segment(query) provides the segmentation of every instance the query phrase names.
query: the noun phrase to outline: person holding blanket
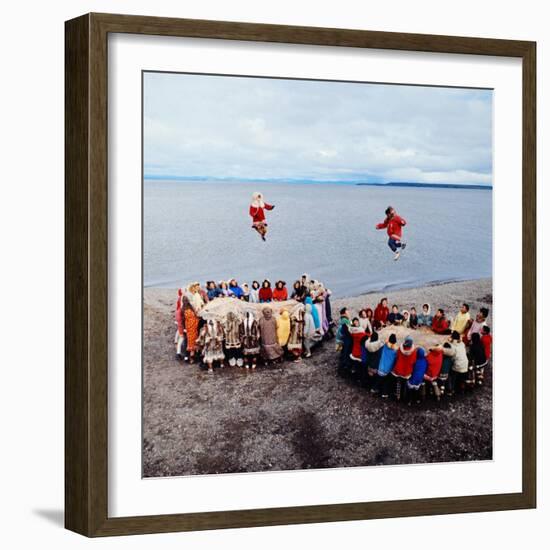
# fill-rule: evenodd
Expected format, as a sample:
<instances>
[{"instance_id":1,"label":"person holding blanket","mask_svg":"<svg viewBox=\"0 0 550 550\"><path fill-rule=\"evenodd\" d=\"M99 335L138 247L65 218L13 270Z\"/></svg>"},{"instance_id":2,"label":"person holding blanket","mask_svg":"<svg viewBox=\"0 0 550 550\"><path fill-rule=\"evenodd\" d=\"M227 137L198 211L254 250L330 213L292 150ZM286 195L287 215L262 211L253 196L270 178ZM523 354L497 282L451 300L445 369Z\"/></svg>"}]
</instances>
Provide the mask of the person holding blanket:
<instances>
[{"instance_id":1,"label":"person holding blanket","mask_svg":"<svg viewBox=\"0 0 550 550\"><path fill-rule=\"evenodd\" d=\"M418 316L418 326L422 326L431 327L433 319L433 315L431 313L431 308L429 304L425 303L422 307L422 312Z\"/></svg>"},{"instance_id":2,"label":"person holding blanket","mask_svg":"<svg viewBox=\"0 0 550 550\"><path fill-rule=\"evenodd\" d=\"M451 334L450 348L444 348L443 353L447 356L452 357L451 378L450 391L449 395L453 395L459 388L463 394L466 384L466 380L468 372L468 359L465 345L461 339L459 333L455 331Z\"/></svg>"},{"instance_id":3,"label":"person holding blanket","mask_svg":"<svg viewBox=\"0 0 550 550\"><path fill-rule=\"evenodd\" d=\"M254 280L252 283L249 295L249 302L254 303L258 303L260 302L259 293L260 289L260 285L258 281Z\"/></svg>"},{"instance_id":4,"label":"person holding blanket","mask_svg":"<svg viewBox=\"0 0 550 550\"><path fill-rule=\"evenodd\" d=\"M303 343L305 351L305 358L308 358L312 356L311 349L315 343L319 340L319 335L315 328L314 319L312 313L313 307L311 303L306 303L305 308L304 320L303 337Z\"/></svg>"},{"instance_id":5,"label":"person holding blanket","mask_svg":"<svg viewBox=\"0 0 550 550\"><path fill-rule=\"evenodd\" d=\"M371 322L368 317L367 312L365 309L363 309L359 311L359 321L360 325L364 331L369 333L370 335L372 332L372 327Z\"/></svg>"},{"instance_id":6,"label":"person holding blanket","mask_svg":"<svg viewBox=\"0 0 550 550\"><path fill-rule=\"evenodd\" d=\"M410 311L409 316L408 324L409 328L414 329L418 328L419 324L419 320L416 309L415 307L411 307Z\"/></svg>"},{"instance_id":7,"label":"person holding blanket","mask_svg":"<svg viewBox=\"0 0 550 550\"><path fill-rule=\"evenodd\" d=\"M492 347L492 340L491 329L487 324L482 327L482 332L481 341L484 347L486 358L488 362L491 357Z\"/></svg>"},{"instance_id":8,"label":"person holding blanket","mask_svg":"<svg viewBox=\"0 0 550 550\"><path fill-rule=\"evenodd\" d=\"M484 370L488 362L486 355L485 348L483 344L479 333L473 333L470 348L470 354L472 363L470 367L468 382L471 386L476 385L480 386L483 385L484 375Z\"/></svg>"},{"instance_id":9,"label":"person holding blanket","mask_svg":"<svg viewBox=\"0 0 550 550\"><path fill-rule=\"evenodd\" d=\"M414 363L411 375L407 382L407 389L409 397L408 403L409 407L414 401L419 405L423 399L425 393L424 378L428 365L424 348L418 346L417 351L416 360Z\"/></svg>"},{"instance_id":10,"label":"person holding blanket","mask_svg":"<svg viewBox=\"0 0 550 550\"><path fill-rule=\"evenodd\" d=\"M268 303L272 301L273 295L270 281L266 279L263 281L262 286L258 292L259 302L262 303Z\"/></svg>"},{"instance_id":11,"label":"person holding blanket","mask_svg":"<svg viewBox=\"0 0 550 550\"><path fill-rule=\"evenodd\" d=\"M253 195L249 210L249 213L252 218L252 228L258 232L264 242L265 240L266 242L267 226L264 210L272 210L276 206L265 203L263 197L262 193L256 192Z\"/></svg>"},{"instance_id":12,"label":"person holding blanket","mask_svg":"<svg viewBox=\"0 0 550 550\"><path fill-rule=\"evenodd\" d=\"M234 311L229 311L226 316L225 323L223 327L224 331L224 353L229 365L242 367L244 363L242 355L242 343L244 327L237 315Z\"/></svg>"},{"instance_id":13,"label":"person holding blanket","mask_svg":"<svg viewBox=\"0 0 550 550\"><path fill-rule=\"evenodd\" d=\"M365 363L363 371L363 376L366 375L362 381L363 385L370 388L371 393L376 393L375 384L377 377L382 350L384 343L379 337L378 332L373 332L364 344L365 352Z\"/></svg>"},{"instance_id":14,"label":"person holding blanket","mask_svg":"<svg viewBox=\"0 0 550 550\"><path fill-rule=\"evenodd\" d=\"M223 365L225 357L223 347L224 335L222 326L220 321L209 319L202 327L197 341L200 347L202 354L203 361L207 368L209 374L213 374L213 366L214 362L219 362L221 368Z\"/></svg>"},{"instance_id":15,"label":"person holding blanket","mask_svg":"<svg viewBox=\"0 0 550 550\"><path fill-rule=\"evenodd\" d=\"M286 351L290 335L291 326L291 322L289 312L285 309L281 309L279 317L276 319L277 335L277 339L280 346Z\"/></svg>"},{"instance_id":16,"label":"person holding blanket","mask_svg":"<svg viewBox=\"0 0 550 550\"><path fill-rule=\"evenodd\" d=\"M351 368L351 373L353 377L359 372L359 378L361 374L363 356L362 352L363 348L363 344L367 335L360 325L359 318L355 317L352 321L352 323L349 329L352 345L351 350L349 355Z\"/></svg>"},{"instance_id":17,"label":"person holding blanket","mask_svg":"<svg viewBox=\"0 0 550 550\"><path fill-rule=\"evenodd\" d=\"M392 374L396 379L396 400L400 401L403 396L402 394L404 389L406 388L405 383L412 375L414 364L417 358L417 349L413 342L413 340L409 335L404 341L398 349L396 362Z\"/></svg>"},{"instance_id":18,"label":"person holding blanket","mask_svg":"<svg viewBox=\"0 0 550 550\"><path fill-rule=\"evenodd\" d=\"M376 225L376 229L378 230L386 228L389 239L388 240L388 245L395 255L393 260L398 260L400 256L400 250L398 249L404 250L406 246L406 243L402 242L402 228L406 225L406 221L396 213L395 209L390 205L385 211L386 217L384 221Z\"/></svg>"},{"instance_id":19,"label":"person holding blanket","mask_svg":"<svg viewBox=\"0 0 550 550\"><path fill-rule=\"evenodd\" d=\"M393 369L396 361L398 348L396 334L392 333L382 348L377 374L376 389L382 398L388 398L389 394L389 387L393 377L389 376Z\"/></svg>"},{"instance_id":20,"label":"person holding blanket","mask_svg":"<svg viewBox=\"0 0 550 550\"><path fill-rule=\"evenodd\" d=\"M450 327L452 331L456 331L462 336L469 328L471 323L471 319L469 311L469 304L463 303L460 310L454 318L452 322Z\"/></svg>"},{"instance_id":21,"label":"person holding blanket","mask_svg":"<svg viewBox=\"0 0 550 550\"><path fill-rule=\"evenodd\" d=\"M242 346L245 362L245 367L255 369L257 364L257 360L260 353L260 335L258 323L255 319L251 311L247 311L245 318L242 323Z\"/></svg>"},{"instance_id":22,"label":"person holding blanket","mask_svg":"<svg viewBox=\"0 0 550 550\"><path fill-rule=\"evenodd\" d=\"M316 331L320 332L321 326L321 320L319 316L319 312L318 308L314 307L314 305L313 300L311 295L308 295L305 299L305 304L307 305L311 305L311 314L313 318Z\"/></svg>"},{"instance_id":23,"label":"person holding blanket","mask_svg":"<svg viewBox=\"0 0 550 550\"><path fill-rule=\"evenodd\" d=\"M442 351L443 355L442 359L442 363L437 382L439 388L440 396L444 396L445 392L449 395L452 395L451 380L450 374L451 370L454 360L453 360L451 344L448 342L443 343Z\"/></svg>"},{"instance_id":24,"label":"person holding blanket","mask_svg":"<svg viewBox=\"0 0 550 550\"><path fill-rule=\"evenodd\" d=\"M299 308L294 310L290 318L290 333L287 346L288 351L294 358L294 362L300 362L303 349L304 331L304 307Z\"/></svg>"},{"instance_id":25,"label":"person holding blanket","mask_svg":"<svg viewBox=\"0 0 550 550\"><path fill-rule=\"evenodd\" d=\"M387 324L387 319L390 312L387 303L387 298L384 296L376 307L374 313L374 318L373 329L378 330L383 327Z\"/></svg>"},{"instance_id":26,"label":"person holding blanket","mask_svg":"<svg viewBox=\"0 0 550 550\"><path fill-rule=\"evenodd\" d=\"M452 332L449 328L449 322L446 317L443 309L439 308L433 318L431 326L432 330L437 334L443 335L445 334L449 334Z\"/></svg>"},{"instance_id":27,"label":"person holding blanket","mask_svg":"<svg viewBox=\"0 0 550 550\"><path fill-rule=\"evenodd\" d=\"M261 352L264 359L267 363L271 363L275 361L279 361L283 355L283 350L278 341L277 334L277 322L273 315L273 310L267 306L262 309L262 315L258 323L260 332Z\"/></svg>"},{"instance_id":28,"label":"person holding blanket","mask_svg":"<svg viewBox=\"0 0 550 550\"><path fill-rule=\"evenodd\" d=\"M340 311L340 317L337 330L336 339L336 351L339 352L343 349L344 340L343 325L350 326L351 322L350 322L348 309L344 307Z\"/></svg>"},{"instance_id":29,"label":"person holding blanket","mask_svg":"<svg viewBox=\"0 0 550 550\"><path fill-rule=\"evenodd\" d=\"M472 336L476 332L481 334L483 327L487 324L486 321L488 317L489 313L489 309L485 307L481 307L479 311L475 318L472 322L464 338L465 343L468 344L470 343Z\"/></svg>"},{"instance_id":30,"label":"person holding blanket","mask_svg":"<svg viewBox=\"0 0 550 550\"><path fill-rule=\"evenodd\" d=\"M428 354L426 355L427 365L426 371L424 375L424 380L429 383L437 400L439 400L441 395L438 383L438 379L442 370L443 358L443 349L440 345L435 347L430 348Z\"/></svg>"},{"instance_id":31,"label":"person holding blanket","mask_svg":"<svg viewBox=\"0 0 550 550\"><path fill-rule=\"evenodd\" d=\"M390 325L400 325L403 323L404 317L399 311L398 306L394 304L392 307L391 312L388 314L387 319L387 324Z\"/></svg>"},{"instance_id":32,"label":"person holding blanket","mask_svg":"<svg viewBox=\"0 0 550 550\"><path fill-rule=\"evenodd\" d=\"M187 337L187 351L189 355L189 362L193 363L197 348L197 342L199 334L199 312L205 304L200 293L200 285L197 281L189 285L184 295L185 300L182 299L182 311Z\"/></svg>"},{"instance_id":33,"label":"person holding blanket","mask_svg":"<svg viewBox=\"0 0 550 550\"><path fill-rule=\"evenodd\" d=\"M276 281L275 287L272 294L273 301L284 301L288 300L288 291L286 287L286 283L282 280Z\"/></svg>"}]
</instances>

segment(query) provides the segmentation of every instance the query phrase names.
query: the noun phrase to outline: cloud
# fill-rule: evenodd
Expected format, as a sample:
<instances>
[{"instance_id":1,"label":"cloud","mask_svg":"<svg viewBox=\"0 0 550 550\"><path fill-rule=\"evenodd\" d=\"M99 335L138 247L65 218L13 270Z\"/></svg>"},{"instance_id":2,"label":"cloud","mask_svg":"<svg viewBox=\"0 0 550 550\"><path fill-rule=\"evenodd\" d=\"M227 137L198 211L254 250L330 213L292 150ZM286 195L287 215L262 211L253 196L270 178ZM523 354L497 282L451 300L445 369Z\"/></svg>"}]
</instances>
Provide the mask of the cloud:
<instances>
[{"instance_id":1,"label":"cloud","mask_svg":"<svg viewBox=\"0 0 550 550\"><path fill-rule=\"evenodd\" d=\"M144 161L146 174L161 175L258 178L367 179L371 181L411 180L425 182L492 183L492 92L488 90L459 89L411 86L155 73L146 73L144 81Z\"/></svg>"}]
</instances>

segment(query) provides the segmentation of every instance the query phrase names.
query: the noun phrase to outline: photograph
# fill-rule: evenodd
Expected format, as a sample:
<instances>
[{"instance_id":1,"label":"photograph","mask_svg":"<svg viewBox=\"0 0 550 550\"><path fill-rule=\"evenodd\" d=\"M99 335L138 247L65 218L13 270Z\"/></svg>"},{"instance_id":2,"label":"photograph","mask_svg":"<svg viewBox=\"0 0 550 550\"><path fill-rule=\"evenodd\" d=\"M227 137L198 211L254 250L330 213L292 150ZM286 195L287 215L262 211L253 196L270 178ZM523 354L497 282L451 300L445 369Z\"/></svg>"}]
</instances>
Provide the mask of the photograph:
<instances>
[{"instance_id":1,"label":"photograph","mask_svg":"<svg viewBox=\"0 0 550 550\"><path fill-rule=\"evenodd\" d=\"M493 89L350 81L301 79L239 75L142 71L142 478L342 468L391 467L407 464L445 463L493 460ZM508 339L514 340L512 311Z\"/></svg>"}]
</instances>

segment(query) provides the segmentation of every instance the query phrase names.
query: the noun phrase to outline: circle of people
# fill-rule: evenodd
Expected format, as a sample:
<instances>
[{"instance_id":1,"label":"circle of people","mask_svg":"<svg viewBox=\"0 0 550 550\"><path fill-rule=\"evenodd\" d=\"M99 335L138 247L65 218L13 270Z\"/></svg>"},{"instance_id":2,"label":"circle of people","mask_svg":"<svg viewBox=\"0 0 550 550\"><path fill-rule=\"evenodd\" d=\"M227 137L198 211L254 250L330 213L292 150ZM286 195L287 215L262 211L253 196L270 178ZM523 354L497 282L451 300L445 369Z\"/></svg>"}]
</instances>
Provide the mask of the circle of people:
<instances>
[{"instance_id":1,"label":"circle of people","mask_svg":"<svg viewBox=\"0 0 550 550\"><path fill-rule=\"evenodd\" d=\"M277 281L273 289L269 280L240 285L235 279L220 282L208 281L204 289L197 281L178 291L175 318L177 326L175 338L176 356L179 360L202 363L212 373L215 366L235 366L255 369L260 361L265 364L282 361L285 357L300 361L302 357L309 358L317 344L336 337L336 349L339 353L338 372L351 377L374 394L418 403L425 399L427 392L439 400L442 396L483 385L485 368L491 358L492 336L487 321L489 310L483 306L473 319L465 302L451 322L440 307L432 316L430 304L423 304L419 314L415 307L401 311L396 304L389 308L387 298L382 298L374 310L368 307L360 310L357 317L351 318L347 307L341 309L338 324L333 322L330 298L332 292L321 283L305 274L293 284L290 296L284 280ZM229 307L223 319L200 317L207 303L220 299L235 299L253 304L265 304L259 315L256 308L245 308L244 316ZM413 331L424 327L436 334L449 336L443 343L425 349L414 344ZM399 345L396 333L391 332L391 326L403 326L410 332ZM389 335L384 341L379 333L383 328Z\"/></svg>"},{"instance_id":2,"label":"circle of people","mask_svg":"<svg viewBox=\"0 0 550 550\"><path fill-rule=\"evenodd\" d=\"M485 368L491 358L492 344L491 330L487 323L489 309L483 306L473 319L468 304L464 303L451 321L447 318L444 310L440 308L432 315L430 305L424 303L419 314L414 306L408 311L399 311L397 304L388 309L387 298L383 298L373 311L369 308L361 310L358 317L350 319L347 307L341 309L336 341L340 352L339 373L350 376L373 393L384 398L392 396L399 400L407 399L409 404L422 402L428 393L438 400L444 395L451 396L457 392L463 393L469 388L483 385ZM427 348L416 346L412 335L416 329L428 330L435 334L447 336L441 343ZM392 327L402 326L408 329L408 333L400 344ZM388 336L384 341L378 332L383 329Z\"/></svg>"},{"instance_id":3,"label":"circle of people","mask_svg":"<svg viewBox=\"0 0 550 550\"><path fill-rule=\"evenodd\" d=\"M331 291L305 274L293 284L290 296L284 280L277 281L273 288L268 278L261 283L253 281L250 287L246 284L240 285L235 279L220 282L208 281L204 288L197 282L192 283L184 290L178 289L175 318L177 326L175 341L177 358L191 363L200 361L211 373L215 367L236 366L254 369L259 363L268 364L282 361L285 357L300 361L302 357L310 358L315 345L326 339L334 338L334 323L332 317L330 301ZM265 304L265 307L251 307L244 310L228 307L223 319L212 318L204 314L207 304L223 299L235 299L252 304Z\"/></svg>"}]
</instances>

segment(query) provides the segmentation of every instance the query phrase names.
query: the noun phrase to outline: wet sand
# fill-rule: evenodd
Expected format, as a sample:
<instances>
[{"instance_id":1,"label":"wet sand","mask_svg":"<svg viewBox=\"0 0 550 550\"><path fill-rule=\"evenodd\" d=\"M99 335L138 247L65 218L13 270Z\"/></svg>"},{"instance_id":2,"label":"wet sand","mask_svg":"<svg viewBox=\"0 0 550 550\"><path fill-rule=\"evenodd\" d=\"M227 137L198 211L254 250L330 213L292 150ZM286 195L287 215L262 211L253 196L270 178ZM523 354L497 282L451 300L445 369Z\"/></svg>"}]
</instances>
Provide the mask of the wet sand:
<instances>
[{"instance_id":1,"label":"wet sand","mask_svg":"<svg viewBox=\"0 0 550 550\"><path fill-rule=\"evenodd\" d=\"M173 340L175 329L173 314L176 291L171 289L145 288L144 293L144 378L143 471L145 477L262 471L479 460L492 459L492 366L486 369L486 386L438 403L431 400L413 407L376 397L336 373L337 357L333 341L326 342L308 359L249 371L237 368L216 369L212 376L195 365L176 361ZM433 308L442 307L453 316L462 302L469 303L474 314L482 306L492 307L492 279L481 279L458 283L448 283L414 289L387 291L388 302L407 309L428 302ZM354 314L363 307L374 307L383 294L377 293L333 300L333 312L346 304Z\"/></svg>"}]
</instances>

